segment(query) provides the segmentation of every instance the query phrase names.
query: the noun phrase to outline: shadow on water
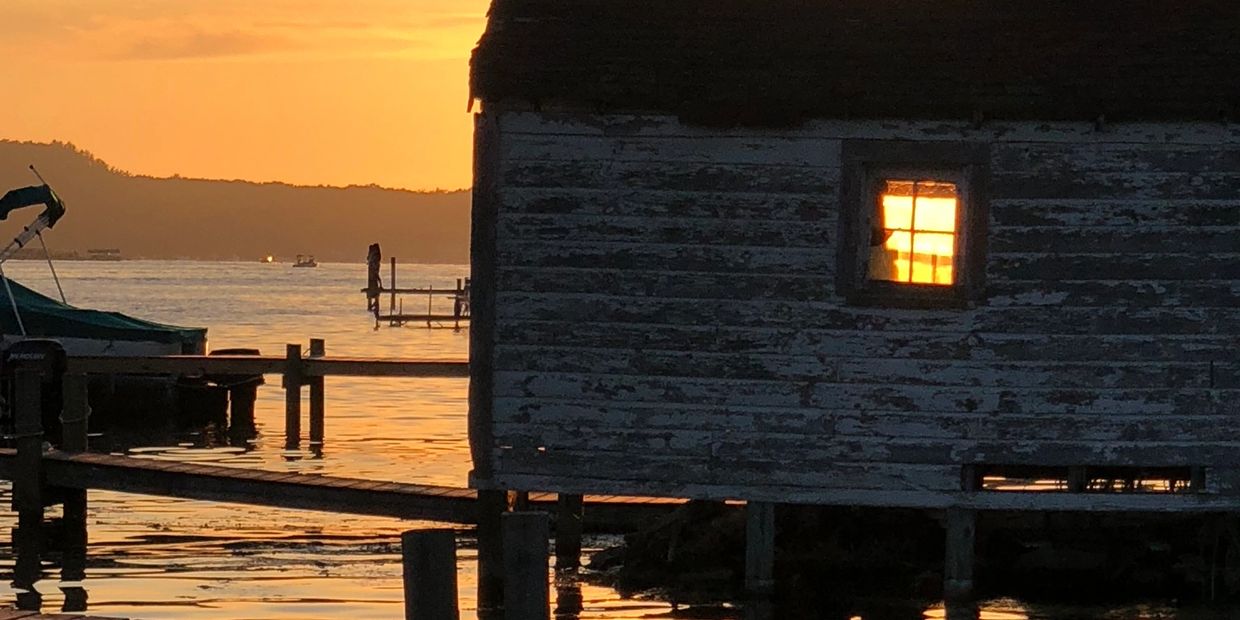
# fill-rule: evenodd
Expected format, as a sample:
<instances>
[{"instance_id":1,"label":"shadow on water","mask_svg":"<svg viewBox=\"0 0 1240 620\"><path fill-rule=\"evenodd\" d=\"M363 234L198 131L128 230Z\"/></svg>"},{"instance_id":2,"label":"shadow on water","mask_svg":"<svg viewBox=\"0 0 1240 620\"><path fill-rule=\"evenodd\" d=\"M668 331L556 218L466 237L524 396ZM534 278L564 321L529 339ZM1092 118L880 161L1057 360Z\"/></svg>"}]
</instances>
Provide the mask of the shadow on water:
<instances>
[{"instance_id":1,"label":"shadow on water","mask_svg":"<svg viewBox=\"0 0 1240 620\"><path fill-rule=\"evenodd\" d=\"M84 540L84 531L75 534L64 518L24 527L19 526L13 533L15 557L11 584L16 594L16 608L25 611L41 611L44 601L43 595L38 589L38 585L56 568L60 569L59 589L64 597L61 612L83 612L87 610L88 595L85 587L87 555ZM78 526L84 528L84 520Z\"/></svg>"}]
</instances>

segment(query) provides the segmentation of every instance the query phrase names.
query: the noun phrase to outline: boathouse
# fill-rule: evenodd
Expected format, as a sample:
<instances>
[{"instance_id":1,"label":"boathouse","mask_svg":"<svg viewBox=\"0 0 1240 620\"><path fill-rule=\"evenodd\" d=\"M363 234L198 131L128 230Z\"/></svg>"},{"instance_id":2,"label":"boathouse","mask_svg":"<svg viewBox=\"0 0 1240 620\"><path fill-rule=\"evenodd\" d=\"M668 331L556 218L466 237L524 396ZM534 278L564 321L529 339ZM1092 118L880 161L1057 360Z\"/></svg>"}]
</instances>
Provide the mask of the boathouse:
<instances>
[{"instance_id":1,"label":"boathouse","mask_svg":"<svg viewBox=\"0 0 1240 620\"><path fill-rule=\"evenodd\" d=\"M1240 109L1240 5L1230 1L1174 2L771 0L496 0L472 64L472 88L477 113L474 209L471 436L478 488L966 510L1240 510L1240 127L1233 122Z\"/></svg>"}]
</instances>

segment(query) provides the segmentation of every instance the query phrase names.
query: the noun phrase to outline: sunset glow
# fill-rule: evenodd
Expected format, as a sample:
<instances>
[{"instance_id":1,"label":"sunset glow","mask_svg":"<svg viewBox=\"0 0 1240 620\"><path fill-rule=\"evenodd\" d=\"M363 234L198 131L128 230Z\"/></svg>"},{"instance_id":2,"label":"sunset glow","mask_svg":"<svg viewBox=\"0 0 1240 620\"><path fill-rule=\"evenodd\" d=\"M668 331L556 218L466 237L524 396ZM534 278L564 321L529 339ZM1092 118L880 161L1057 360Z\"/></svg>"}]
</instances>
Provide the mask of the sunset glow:
<instances>
[{"instance_id":1,"label":"sunset glow","mask_svg":"<svg viewBox=\"0 0 1240 620\"><path fill-rule=\"evenodd\" d=\"M0 10L0 82L8 93L0 139L71 142L122 169L138 174L340 185L371 184L414 189L458 188L470 185L471 120L468 112L468 57L483 29L489 0L185 0L6 0Z\"/></svg>"}]
</instances>

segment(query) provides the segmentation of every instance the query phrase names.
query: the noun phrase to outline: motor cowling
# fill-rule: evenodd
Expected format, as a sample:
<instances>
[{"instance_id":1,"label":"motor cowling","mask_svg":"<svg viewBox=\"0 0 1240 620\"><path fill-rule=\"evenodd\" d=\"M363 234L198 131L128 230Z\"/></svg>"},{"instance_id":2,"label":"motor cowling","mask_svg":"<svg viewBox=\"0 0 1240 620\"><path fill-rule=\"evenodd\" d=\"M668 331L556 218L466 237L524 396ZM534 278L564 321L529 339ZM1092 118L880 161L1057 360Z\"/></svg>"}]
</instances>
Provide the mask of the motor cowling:
<instances>
[{"instance_id":1,"label":"motor cowling","mask_svg":"<svg viewBox=\"0 0 1240 620\"><path fill-rule=\"evenodd\" d=\"M13 415L16 404L16 374L19 369L31 369L37 372L41 381L41 406L43 430L49 441L59 444L62 430L59 419L63 402L62 380L67 368L67 356L63 347L58 341L47 339L26 339L14 343L0 354L0 397L4 398L0 411L0 419L6 432L11 433L13 429Z\"/></svg>"}]
</instances>

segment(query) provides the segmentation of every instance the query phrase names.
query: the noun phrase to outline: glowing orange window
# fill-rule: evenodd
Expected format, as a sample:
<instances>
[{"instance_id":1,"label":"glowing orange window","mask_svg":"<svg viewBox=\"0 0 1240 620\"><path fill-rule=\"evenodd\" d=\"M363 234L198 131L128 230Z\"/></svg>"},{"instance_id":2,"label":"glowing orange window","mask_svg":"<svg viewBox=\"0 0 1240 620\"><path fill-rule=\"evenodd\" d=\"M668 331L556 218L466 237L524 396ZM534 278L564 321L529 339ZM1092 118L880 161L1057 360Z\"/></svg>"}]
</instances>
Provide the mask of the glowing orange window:
<instances>
[{"instance_id":1,"label":"glowing orange window","mask_svg":"<svg viewBox=\"0 0 1240 620\"><path fill-rule=\"evenodd\" d=\"M955 277L955 266L959 196L956 183L931 180L885 180L878 195L878 211L870 239L868 278L872 280L931 285L952 285Z\"/></svg>"}]
</instances>

